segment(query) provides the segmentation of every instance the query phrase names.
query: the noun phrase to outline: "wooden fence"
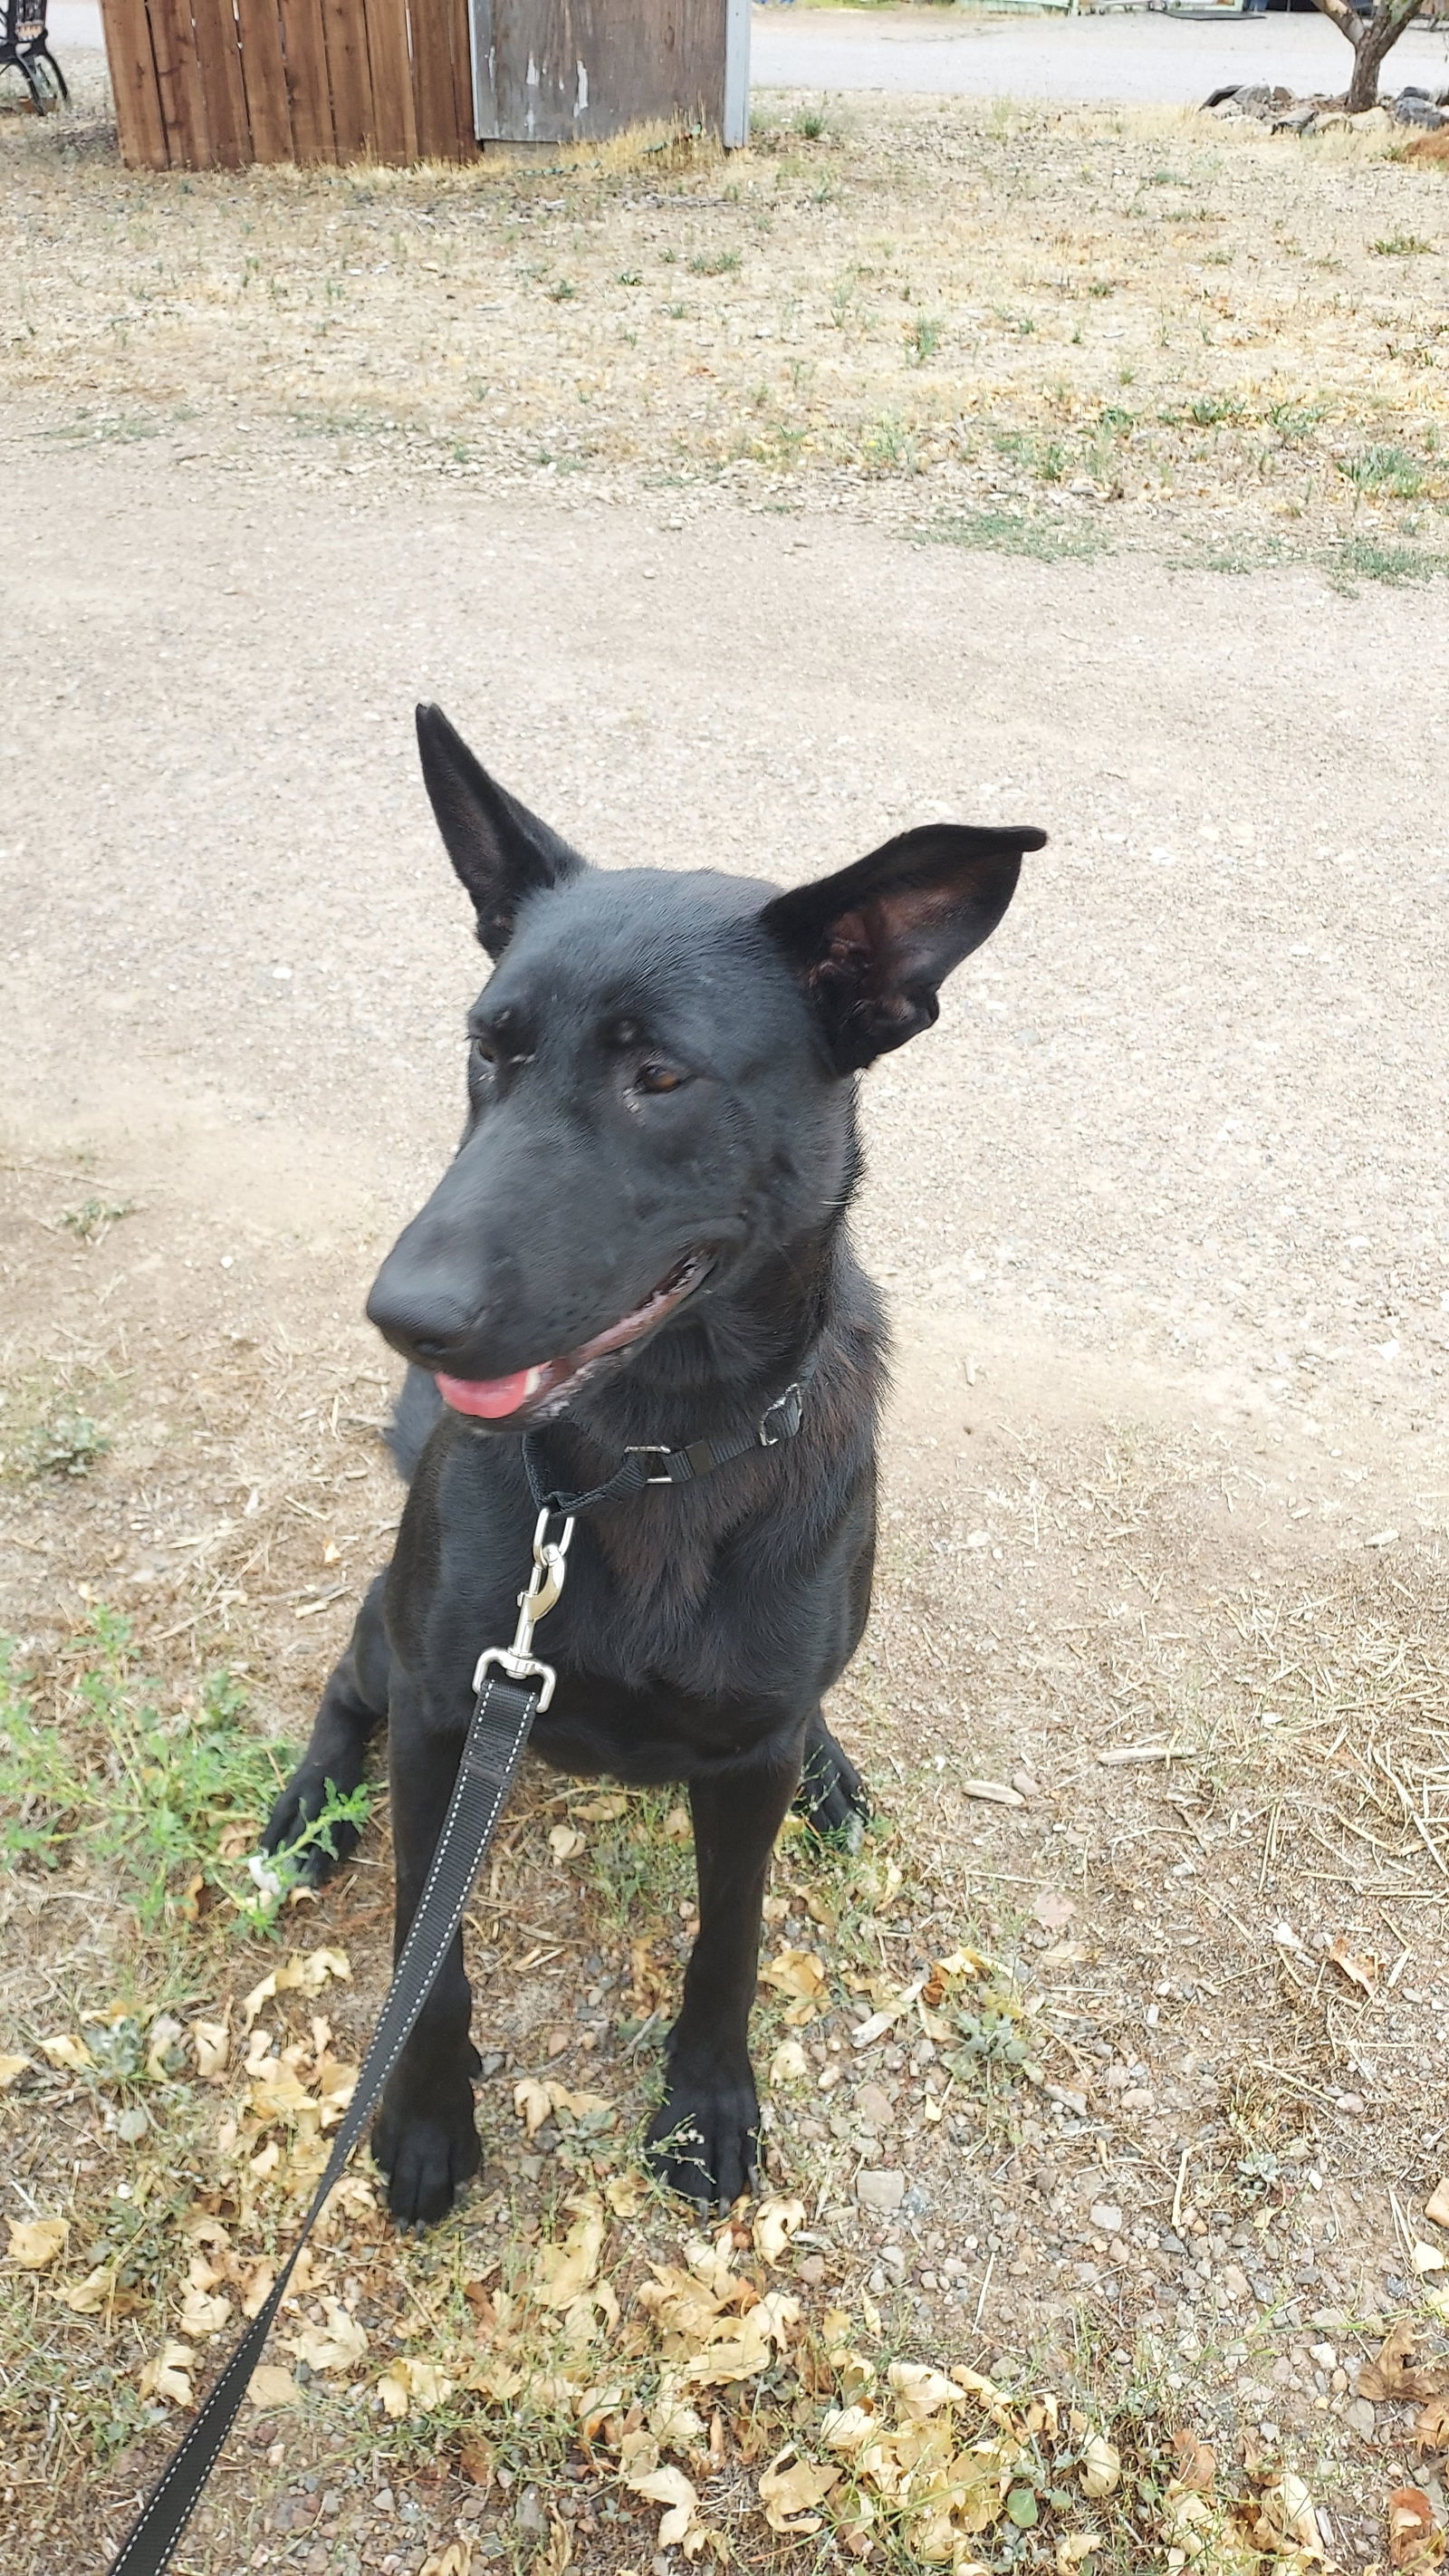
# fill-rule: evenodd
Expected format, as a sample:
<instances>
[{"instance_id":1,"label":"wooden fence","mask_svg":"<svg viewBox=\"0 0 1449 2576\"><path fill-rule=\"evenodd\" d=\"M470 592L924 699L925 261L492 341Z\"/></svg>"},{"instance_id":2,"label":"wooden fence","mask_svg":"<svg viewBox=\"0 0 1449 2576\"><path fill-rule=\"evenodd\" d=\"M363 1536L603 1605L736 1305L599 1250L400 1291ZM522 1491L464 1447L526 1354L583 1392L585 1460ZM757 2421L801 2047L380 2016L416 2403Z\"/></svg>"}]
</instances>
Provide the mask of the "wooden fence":
<instances>
[{"instance_id":1,"label":"wooden fence","mask_svg":"<svg viewBox=\"0 0 1449 2576\"><path fill-rule=\"evenodd\" d=\"M103 15L123 160L131 167L233 168L272 162L328 163L365 159L401 165L422 158L469 160L476 154L467 0L103 0Z\"/></svg>"}]
</instances>

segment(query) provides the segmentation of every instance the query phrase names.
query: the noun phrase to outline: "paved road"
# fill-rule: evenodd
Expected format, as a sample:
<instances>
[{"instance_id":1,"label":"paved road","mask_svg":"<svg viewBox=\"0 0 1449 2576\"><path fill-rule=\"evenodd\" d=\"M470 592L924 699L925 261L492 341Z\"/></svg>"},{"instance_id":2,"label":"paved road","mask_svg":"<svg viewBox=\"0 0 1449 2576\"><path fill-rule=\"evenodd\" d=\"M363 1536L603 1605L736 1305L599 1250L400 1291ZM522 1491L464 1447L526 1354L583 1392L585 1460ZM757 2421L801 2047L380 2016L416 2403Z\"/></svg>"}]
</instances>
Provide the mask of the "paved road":
<instances>
[{"instance_id":1,"label":"paved road","mask_svg":"<svg viewBox=\"0 0 1449 2576\"><path fill-rule=\"evenodd\" d=\"M752 77L756 86L1054 99L1063 102L1198 105L1212 89L1235 80L1267 79L1301 92L1339 88L1347 77L1350 50L1327 20L1318 15L1280 15L1209 22L1142 13L973 24L950 13L943 26L931 26L917 12L884 22L845 10L804 13L790 8L760 8L754 14ZM1425 28L1403 37L1385 73L1387 89L1415 81L1436 89L1449 85L1449 39Z\"/></svg>"}]
</instances>

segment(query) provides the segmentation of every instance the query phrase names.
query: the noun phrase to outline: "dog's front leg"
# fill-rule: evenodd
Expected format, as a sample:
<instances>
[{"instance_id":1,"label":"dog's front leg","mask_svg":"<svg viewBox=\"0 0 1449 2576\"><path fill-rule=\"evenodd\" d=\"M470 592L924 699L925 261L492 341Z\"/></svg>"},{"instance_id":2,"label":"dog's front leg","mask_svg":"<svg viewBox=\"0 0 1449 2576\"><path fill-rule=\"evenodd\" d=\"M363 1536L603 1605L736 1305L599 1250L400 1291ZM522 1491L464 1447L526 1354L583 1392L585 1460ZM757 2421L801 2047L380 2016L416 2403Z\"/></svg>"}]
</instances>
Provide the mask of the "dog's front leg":
<instances>
[{"instance_id":1,"label":"dog's front leg","mask_svg":"<svg viewBox=\"0 0 1449 2576\"><path fill-rule=\"evenodd\" d=\"M759 2180L759 2105L748 2049L748 2026L756 1985L763 1899L773 1843L800 1780L800 1745L797 1739L786 1756L763 1757L715 1778L690 1784L701 1926L686 1970L682 2007L667 2044L666 2096L648 2131L650 2160L666 2184L702 2208L730 2204Z\"/></svg>"},{"instance_id":2,"label":"dog's front leg","mask_svg":"<svg viewBox=\"0 0 1449 2576\"><path fill-rule=\"evenodd\" d=\"M373 2157L389 2177L388 2206L402 2226L431 2224L445 2215L465 2181L478 2171L481 2156L474 2118L472 2080L480 2062L469 2038L472 2001L459 1933L452 1941L422 2013L387 2083L372 2134ZM467 1729L438 1725L419 1686L395 1667L390 1732L391 1810L396 1869L395 1960L412 1923L449 1804Z\"/></svg>"}]
</instances>

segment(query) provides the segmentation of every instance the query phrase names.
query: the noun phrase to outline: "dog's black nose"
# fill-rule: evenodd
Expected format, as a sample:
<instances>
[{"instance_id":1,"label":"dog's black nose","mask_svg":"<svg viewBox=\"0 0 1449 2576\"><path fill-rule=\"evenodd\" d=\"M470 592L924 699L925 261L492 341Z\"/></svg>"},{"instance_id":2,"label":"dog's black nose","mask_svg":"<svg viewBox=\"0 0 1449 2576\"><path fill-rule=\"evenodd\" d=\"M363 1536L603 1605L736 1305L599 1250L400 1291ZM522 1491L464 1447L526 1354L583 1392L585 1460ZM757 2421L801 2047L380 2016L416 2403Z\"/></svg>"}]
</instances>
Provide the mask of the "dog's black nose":
<instances>
[{"instance_id":1,"label":"dog's black nose","mask_svg":"<svg viewBox=\"0 0 1449 2576\"><path fill-rule=\"evenodd\" d=\"M450 1293L446 1283L393 1256L383 1264L367 1301L367 1315L384 1339L403 1355L430 1369L441 1366L460 1352L476 1328L476 1317L462 1295Z\"/></svg>"}]
</instances>

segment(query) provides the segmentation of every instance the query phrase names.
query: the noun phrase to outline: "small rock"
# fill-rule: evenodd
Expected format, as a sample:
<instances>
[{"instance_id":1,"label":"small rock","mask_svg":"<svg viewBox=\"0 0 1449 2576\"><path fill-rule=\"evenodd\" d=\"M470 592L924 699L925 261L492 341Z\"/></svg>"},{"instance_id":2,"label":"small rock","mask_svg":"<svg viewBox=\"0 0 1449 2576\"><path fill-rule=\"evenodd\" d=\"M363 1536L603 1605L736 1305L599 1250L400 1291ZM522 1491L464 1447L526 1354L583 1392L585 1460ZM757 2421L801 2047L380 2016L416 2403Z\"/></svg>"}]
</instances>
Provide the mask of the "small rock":
<instances>
[{"instance_id":1,"label":"small rock","mask_svg":"<svg viewBox=\"0 0 1449 2576\"><path fill-rule=\"evenodd\" d=\"M1352 2430L1366 2440L1373 2438L1376 2425L1374 2405L1364 2398L1354 2398L1345 2410L1345 2419Z\"/></svg>"},{"instance_id":2,"label":"small rock","mask_svg":"<svg viewBox=\"0 0 1449 2576\"><path fill-rule=\"evenodd\" d=\"M862 2208L883 2215L894 2215L899 2211L906 2193L906 2177L900 2170L863 2170L856 2179L856 2196Z\"/></svg>"},{"instance_id":3,"label":"small rock","mask_svg":"<svg viewBox=\"0 0 1449 2576\"><path fill-rule=\"evenodd\" d=\"M1366 2109L1365 2099L1360 2095L1349 2091L1336 2098L1335 2107L1339 2113L1345 2116L1358 2118L1364 2116Z\"/></svg>"},{"instance_id":4,"label":"small rock","mask_svg":"<svg viewBox=\"0 0 1449 2576\"><path fill-rule=\"evenodd\" d=\"M1091 2225L1101 2234L1109 2238L1120 2235L1123 2223L1123 2214L1120 2206L1104 2202L1099 2202L1092 2205L1090 2212Z\"/></svg>"},{"instance_id":5,"label":"small rock","mask_svg":"<svg viewBox=\"0 0 1449 2576\"><path fill-rule=\"evenodd\" d=\"M545 2529L545 2518L537 2487L531 2484L525 2487L519 2499L515 2512L516 2525L520 2532L535 2537L541 2537Z\"/></svg>"},{"instance_id":6,"label":"small rock","mask_svg":"<svg viewBox=\"0 0 1449 2576\"><path fill-rule=\"evenodd\" d=\"M853 2098L855 2114L860 2125L874 2135L891 2127L895 2119L895 2106L890 2095L879 2085L868 2081L858 2087Z\"/></svg>"},{"instance_id":7,"label":"small rock","mask_svg":"<svg viewBox=\"0 0 1449 2576\"><path fill-rule=\"evenodd\" d=\"M1228 2297L1235 2303L1245 2303L1251 2295L1249 2280L1239 2264L1228 2263L1222 2269L1220 2276L1222 2286Z\"/></svg>"},{"instance_id":8,"label":"small rock","mask_svg":"<svg viewBox=\"0 0 1449 2576\"><path fill-rule=\"evenodd\" d=\"M818 2287L824 2282L826 2275L826 2266L822 2256L813 2253L802 2260L798 2268L799 2276L809 2287Z\"/></svg>"},{"instance_id":9,"label":"small rock","mask_svg":"<svg viewBox=\"0 0 1449 2576\"><path fill-rule=\"evenodd\" d=\"M903 2279L906 2268L906 2256L902 2248L891 2243L880 2248L880 2262L893 2277L898 2284Z\"/></svg>"}]
</instances>

